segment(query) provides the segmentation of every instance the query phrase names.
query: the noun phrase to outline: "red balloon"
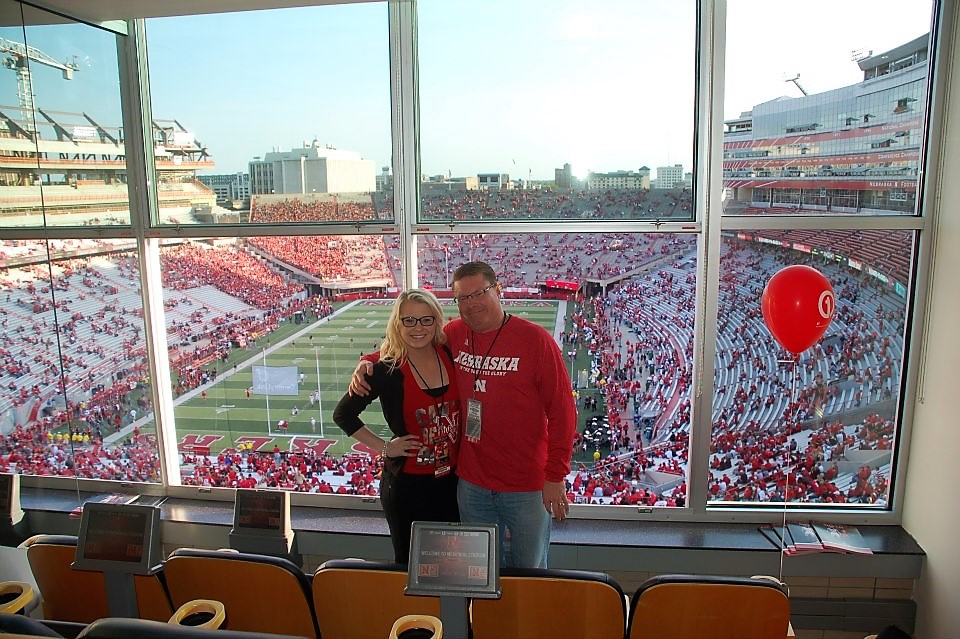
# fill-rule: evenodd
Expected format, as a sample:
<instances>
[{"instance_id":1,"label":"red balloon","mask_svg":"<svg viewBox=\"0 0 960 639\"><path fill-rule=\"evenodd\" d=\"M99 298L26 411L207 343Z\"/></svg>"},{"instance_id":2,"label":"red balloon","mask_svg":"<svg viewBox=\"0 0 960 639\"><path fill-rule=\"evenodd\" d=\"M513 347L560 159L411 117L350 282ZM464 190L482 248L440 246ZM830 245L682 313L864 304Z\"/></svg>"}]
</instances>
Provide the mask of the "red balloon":
<instances>
[{"instance_id":1,"label":"red balloon","mask_svg":"<svg viewBox=\"0 0 960 639\"><path fill-rule=\"evenodd\" d=\"M766 325L779 343L787 350L796 356L817 342L823 335L833 318L835 310L835 299L833 290L828 280L816 269L803 265L792 265L782 269L772 276L765 287L761 300L762 312Z\"/></svg>"}]
</instances>

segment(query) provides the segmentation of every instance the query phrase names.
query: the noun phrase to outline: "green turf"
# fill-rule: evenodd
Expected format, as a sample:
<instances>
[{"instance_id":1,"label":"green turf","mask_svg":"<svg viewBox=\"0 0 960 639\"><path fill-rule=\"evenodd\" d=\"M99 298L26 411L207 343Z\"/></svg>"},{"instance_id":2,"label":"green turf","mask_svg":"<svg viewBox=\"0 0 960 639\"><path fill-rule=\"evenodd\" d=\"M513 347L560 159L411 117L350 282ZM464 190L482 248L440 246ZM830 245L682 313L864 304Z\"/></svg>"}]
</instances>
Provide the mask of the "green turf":
<instances>
[{"instance_id":1,"label":"green turf","mask_svg":"<svg viewBox=\"0 0 960 639\"><path fill-rule=\"evenodd\" d=\"M290 330L295 325L285 325L272 335L270 346L264 338L251 350L239 349L230 355L225 372L221 363L218 381L206 389L207 395L204 400L198 392L176 405L175 412L178 441L187 442L218 435L220 439L211 444L211 452L215 453L247 437L255 438L260 450L272 450L275 444L283 450L290 450L295 436L299 446L312 445L338 456L350 451L356 441L343 433L332 421L332 411L349 384L350 377L361 354L372 352L383 336L393 301L370 301L356 304L330 318ZM263 346L267 349L266 366L296 366L304 376L298 397L253 395L247 400L245 391L252 383L251 365L264 365ZM507 302L507 311L540 324L553 333L557 324L558 302ZM362 416L372 430L386 437L387 431L379 405L376 401ZM289 422L288 436L277 435L275 425L282 418ZM318 371L321 402L311 408L308 400L310 393L318 388ZM444 308L449 317L456 317L456 307L449 305ZM317 433L311 432L310 416L317 418ZM297 416L290 415L292 406L300 408ZM268 402L270 429L274 432L268 435Z\"/></svg>"}]
</instances>

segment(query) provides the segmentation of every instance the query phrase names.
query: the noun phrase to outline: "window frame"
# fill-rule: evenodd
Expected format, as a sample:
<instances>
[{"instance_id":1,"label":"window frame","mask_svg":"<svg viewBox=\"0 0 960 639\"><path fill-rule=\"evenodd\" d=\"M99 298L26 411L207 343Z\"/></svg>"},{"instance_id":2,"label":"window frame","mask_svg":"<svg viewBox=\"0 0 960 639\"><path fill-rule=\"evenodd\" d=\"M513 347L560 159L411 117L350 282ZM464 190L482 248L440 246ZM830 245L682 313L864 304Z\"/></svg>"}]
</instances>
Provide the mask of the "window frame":
<instances>
[{"instance_id":1,"label":"window frame","mask_svg":"<svg viewBox=\"0 0 960 639\"><path fill-rule=\"evenodd\" d=\"M630 221L562 222L564 232L605 233L680 233L697 235L698 245L691 431L687 507L674 509L654 509L613 506L575 507L573 516L582 518L669 521L766 521L784 513L846 523L897 524L901 523L915 402L922 397L922 360L928 348L926 320L938 207L939 174L947 64L952 43L945 35L956 11L951 2L933 1L927 97L928 115L918 186L919 208L915 215L887 216L726 216L722 214L723 98L727 0L697 0L697 41L693 220L681 222ZM717 321L720 242L723 232L762 229L805 229L844 230L865 227L913 231L919 233L907 313L907 331L898 416L898 435L887 510L844 508L728 506L710 506L706 500L716 335L711 328ZM128 174L131 184L147 185L130 191L131 227L99 228L60 227L3 229L6 239L44 239L124 237L135 238L139 252L150 371L161 460L162 485L136 485L142 493L230 501L234 491L172 485L177 457L168 362L155 346L165 344L158 252L162 240L224 236L228 237L300 235L399 235L402 256L402 287L417 286L416 252L419 236L452 233L549 233L557 221L485 223L419 223L417 217L420 198L418 129L416 0L388 0L391 112L395 215L393 222L240 225L234 224L175 226L157 225L158 203L152 175L153 155L149 126L151 115L144 18L107 23L56 14L117 32ZM293 505L379 510L376 498L292 493ZM28 476L24 484L46 487L78 486L95 490L112 482ZM256 3L267 9L276 2Z\"/></svg>"}]
</instances>

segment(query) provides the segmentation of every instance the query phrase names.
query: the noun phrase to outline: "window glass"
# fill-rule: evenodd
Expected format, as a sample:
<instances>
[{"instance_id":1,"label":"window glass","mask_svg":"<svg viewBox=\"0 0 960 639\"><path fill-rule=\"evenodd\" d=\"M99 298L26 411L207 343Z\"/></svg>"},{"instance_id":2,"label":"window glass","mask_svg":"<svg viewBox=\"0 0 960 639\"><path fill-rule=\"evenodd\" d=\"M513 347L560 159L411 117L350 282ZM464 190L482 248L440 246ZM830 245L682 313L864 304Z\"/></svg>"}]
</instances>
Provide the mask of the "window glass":
<instances>
[{"instance_id":1,"label":"window glass","mask_svg":"<svg viewBox=\"0 0 960 639\"><path fill-rule=\"evenodd\" d=\"M796 11L788 5L751 0L733 0L728 4L726 53L725 122L723 161L724 214L909 215L918 213L917 197L925 129L931 2L847 0L831 4L829 21L816 11ZM763 26L790 22L790 29L770 29ZM818 33L818 45L809 47L809 33Z\"/></svg>"},{"instance_id":2,"label":"window glass","mask_svg":"<svg viewBox=\"0 0 960 639\"><path fill-rule=\"evenodd\" d=\"M28 27L0 26L0 53L4 62L0 78L0 226L11 227L127 225L130 219L127 186L124 140L121 117L116 38L123 37L82 24L71 23L35 8L23 6L23 18Z\"/></svg>"},{"instance_id":3,"label":"window glass","mask_svg":"<svg viewBox=\"0 0 960 639\"><path fill-rule=\"evenodd\" d=\"M377 454L356 443L332 423L332 413L360 356L378 350L390 306L390 300L363 301L396 295L399 276L399 240L394 236L332 236L328 235L205 239L170 243L161 248L162 280L177 441L183 484L220 487L267 487L319 493L365 494L374 490ZM360 464L372 474L361 486L342 472L347 464ZM378 410L369 412L369 422L385 427Z\"/></svg>"},{"instance_id":4,"label":"window glass","mask_svg":"<svg viewBox=\"0 0 960 639\"><path fill-rule=\"evenodd\" d=\"M690 1L622 0L601 3L573 0L514 3L502 0L471 4L432 0L418 3L422 220L478 221L571 219L691 219L695 93L696 3Z\"/></svg>"},{"instance_id":5,"label":"window glass","mask_svg":"<svg viewBox=\"0 0 960 639\"><path fill-rule=\"evenodd\" d=\"M160 222L169 224L337 222L375 221L394 217L382 193L390 182L390 92L386 3L359 3L346 5L148 19L147 28L158 189L160 193Z\"/></svg>"},{"instance_id":6,"label":"window glass","mask_svg":"<svg viewBox=\"0 0 960 639\"><path fill-rule=\"evenodd\" d=\"M95 479L149 482L160 481L156 434L152 419L152 400L147 379L146 349L137 254L130 240L89 240L0 241L2 293L0 299L0 356L2 363L0 401L0 443L10 471L32 475L51 475Z\"/></svg>"},{"instance_id":7,"label":"window glass","mask_svg":"<svg viewBox=\"0 0 960 639\"><path fill-rule=\"evenodd\" d=\"M496 270L507 312L538 322L554 335L565 358L578 408L578 425L568 489L578 504L683 507L686 503L687 457L690 433L694 303L697 259L696 238L688 235L597 233L486 234L420 236L419 275L422 286L433 287L442 300L453 296L448 284L455 269L467 261L484 260ZM457 305L450 304L448 317L458 317Z\"/></svg>"},{"instance_id":8,"label":"window glass","mask_svg":"<svg viewBox=\"0 0 960 639\"><path fill-rule=\"evenodd\" d=\"M723 237L709 491L713 501L888 505L896 449L909 282L915 237L912 231L867 230L847 231L803 230L780 231L767 230L728 232ZM822 338L796 358L778 344L765 324L761 304L765 284L783 267L798 264L815 267L831 284L837 309Z\"/></svg>"}]
</instances>

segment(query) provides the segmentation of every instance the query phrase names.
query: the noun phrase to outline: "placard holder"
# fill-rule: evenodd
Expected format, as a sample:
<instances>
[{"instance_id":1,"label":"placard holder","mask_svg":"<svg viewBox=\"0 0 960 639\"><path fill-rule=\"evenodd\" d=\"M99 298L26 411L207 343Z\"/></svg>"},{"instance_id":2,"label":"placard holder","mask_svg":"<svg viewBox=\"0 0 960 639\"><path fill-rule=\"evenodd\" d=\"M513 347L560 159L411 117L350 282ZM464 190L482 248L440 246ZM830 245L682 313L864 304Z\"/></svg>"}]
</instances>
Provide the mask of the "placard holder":
<instances>
[{"instance_id":1,"label":"placard holder","mask_svg":"<svg viewBox=\"0 0 960 639\"><path fill-rule=\"evenodd\" d=\"M20 476L16 474L0 473L0 545L16 546L29 537L29 532L26 520L20 502Z\"/></svg>"},{"instance_id":2,"label":"placard holder","mask_svg":"<svg viewBox=\"0 0 960 639\"><path fill-rule=\"evenodd\" d=\"M153 575L159 570L161 562L159 531L160 510L157 506L87 502L83 507L75 560L72 565L74 569L99 571L103 573L110 616L135 618L140 617L133 575Z\"/></svg>"},{"instance_id":3,"label":"placard holder","mask_svg":"<svg viewBox=\"0 0 960 639\"><path fill-rule=\"evenodd\" d=\"M469 632L468 611L468 598L460 596L440 596L440 603L441 623L442 621L444 635L450 639L468 639Z\"/></svg>"},{"instance_id":4,"label":"placard holder","mask_svg":"<svg viewBox=\"0 0 960 639\"><path fill-rule=\"evenodd\" d=\"M230 548L235 550L286 558L300 565L299 554L294 547L294 534L292 530L290 514L290 495L286 491L238 489L235 496L233 527L229 534Z\"/></svg>"},{"instance_id":5,"label":"placard holder","mask_svg":"<svg viewBox=\"0 0 960 639\"><path fill-rule=\"evenodd\" d=\"M468 603L471 598L499 598L501 594L499 579L499 547L497 526L415 521L412 525L408 570L408 583L404 594L418 596L434 596L439 598L444 636L450 639L469 639Z\"/></svg>"}]
</instances>

